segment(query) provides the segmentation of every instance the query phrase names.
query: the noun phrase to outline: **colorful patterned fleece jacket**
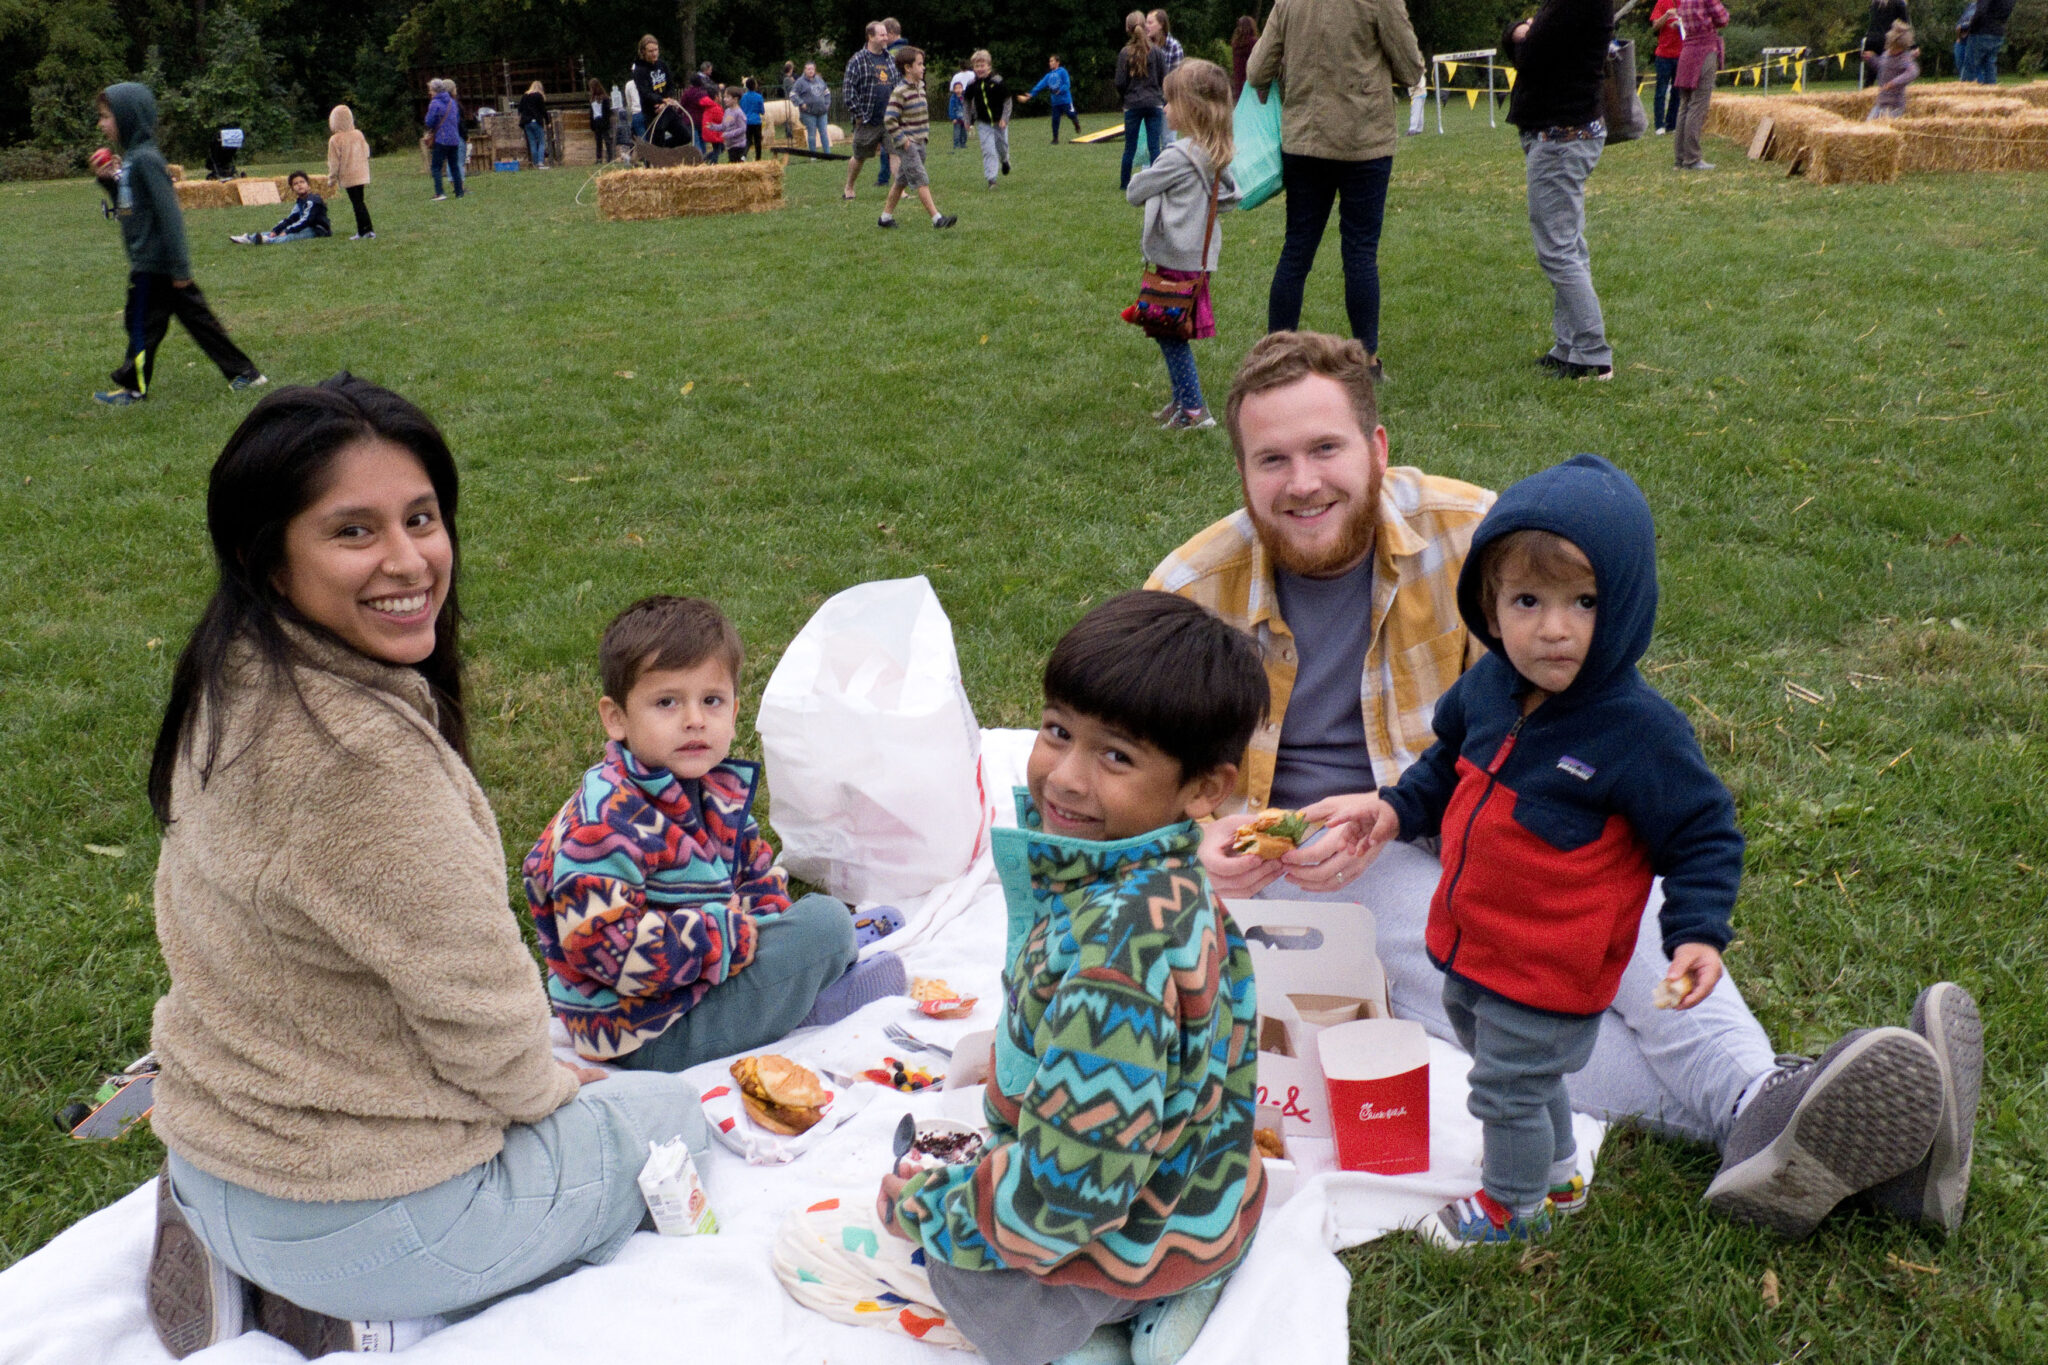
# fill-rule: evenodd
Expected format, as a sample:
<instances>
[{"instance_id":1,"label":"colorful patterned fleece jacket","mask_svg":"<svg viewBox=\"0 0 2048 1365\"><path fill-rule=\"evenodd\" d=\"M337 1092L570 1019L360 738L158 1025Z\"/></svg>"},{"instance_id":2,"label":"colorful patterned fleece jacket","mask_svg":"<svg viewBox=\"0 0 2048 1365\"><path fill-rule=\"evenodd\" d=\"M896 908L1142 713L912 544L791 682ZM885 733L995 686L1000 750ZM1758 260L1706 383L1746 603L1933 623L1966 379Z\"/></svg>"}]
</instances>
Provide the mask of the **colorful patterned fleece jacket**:
<instances>
[{"instance_id":1,"label":"colorful patterned fleece jacket","mask_svg":"<svg viewBox=\"0 0 2048 1365\"><path fill-rule=\"evenodd\" d=\"M1215 898L1195 858L1200 831L1187 821L1119 842L1093 842L1047 835L1026 792L1018 789L1019 828L994 831L994 851L1009 910L1003 1009L984 1108L994 1136L977 1162L921 1173L906 1184L893 1211L896 1225L934 1257L967 1270L1013 1268L1131 1300L1175 1294L1232 1269L1249 1245L1266 1196L1262 1166L1253 1145L1256 995L1246 941Z\"/></svg>"},{"instance_id":2,"label":"colorful patterned fleece jacket","mask_svg":"<svg viewBox=\"0 0 2048 1365\"><path fill-rule=\"evenodd\" d=\"M659 1036L711 989L752 962L757 942L756 917L784 912L790 904L784 875L773 867L774 853L749 813L761 770L755 762L727 759L695 781L643 766L615 740L542 835L523 865L523 883L549 971L548 996L582 1057L610 1061Z\"/></svg>"}]
</instances>

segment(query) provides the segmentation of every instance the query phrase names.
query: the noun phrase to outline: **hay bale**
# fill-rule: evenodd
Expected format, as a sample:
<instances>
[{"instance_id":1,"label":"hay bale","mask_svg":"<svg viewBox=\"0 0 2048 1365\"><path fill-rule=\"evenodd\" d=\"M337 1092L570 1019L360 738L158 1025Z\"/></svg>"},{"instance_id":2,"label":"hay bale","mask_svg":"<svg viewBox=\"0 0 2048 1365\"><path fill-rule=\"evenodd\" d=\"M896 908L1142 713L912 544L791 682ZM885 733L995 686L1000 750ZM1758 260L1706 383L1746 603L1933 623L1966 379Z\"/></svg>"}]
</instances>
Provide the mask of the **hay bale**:
<instances>
[{"instance_id":1,"label":"hay bale","mask_svg":"<svg viewBox=\"0 0 2048 1365\"><path fill-rule=\"evenodd\" d=\"M1789 96L1785 97L1789 102L1823 110L1847 119L1864 119L1875 101L1876 91L1874 86L1860 91L1822 92Z\"/></svg>"},{"instance_id":2,"label":"hay bale","mask_svg":"<svg viewBox=\"0 0 2048 1365\"><path fill-rule=\"evenodd\" d=\"M612 221L641 221L680 216L696 216L770 211L784 207L782 163L771 160L745 163L616 170L602 173L597 180L599 217Z\"/></svg>"},{"instance_id":3,"label":"hay bale","mask_svg":"<svg viewBox=\"0 0 2048 1365\"><path fill-rule=\"evenodd\" d=\"M1841 184L1892 183L1899 177L1903 136L1886 122L1845 123L1823 128L1815 134L1810 175L1819 184Z\"/></svg>"},{"instance_id":4,"label":"hay bale","mask_svg":"<svg viewBox=\"0 0 2048 1365\"><path fill-rule=\"evenodd\" d=\"M1911 117L1893 121L1904 141L1901 170L1931 172L2034 170L2048 168L2048 110L1992 121L1965 116Z\"/></svg>"},{"instance_id":5,"label":"hay bale","mask_svg":"<svg viewBox=\"0 0 2048 1365\"><path fill-rule=\"evenodd\" d=\"M1752 139L1758 126L1765 117L1775 118L1786 101L1773 97L1716 97L1709 102L1704 130L1706 134L1730 139L1746 146Z\"/></svg>"},{"instance_id":6,"label":"hay bale","mask_svg":"<svg viewBox=\"0 0 2048 1365\"><path fill-rule=\"evenodd\" d=\"M2033 108L2048 108L2048 81L2036 81L2025 86L2007 87L2005 92L2028 103Z\"/></svg>"},{"instance_id":7,"label":"hay bale","mask_svg":"<svg viewBox=\"0 0 2048 1365\"><path fill-rule=\"evenodd\" d=\"M2029 112L2033 106L2021 99L1958 92L1952 87L1938 87L1924 92L1909 92L1906 115L1987 118L2008 118Z\"/></svg>"},{"instance_id":8,"label":"hay bale","mask_svg":"<svg viewBox=\"0 0 2048 1365\"><path fill-rule=\"evenodd\" d=\"M184 166L179 163L167 163L167 170L170 179L173 183L184 180Z\"/></svg>"},{"instance_id":9,"label":"hay bale","mask_svg":"<svg viewBox=\"0 0 2048 1365\"><path fill-rule=\"evenodd\" d=\"M233 181L179 180L174 182L174 189L178 196L181 209L186 211L241 206L240 184L248 183L248 177ZM329 176L323 174L310 174L309 178L313 191L325 198L333 198L334 192ZM256 177L266 179L277 186L281 202L290 203L292 199L287 176Z\"/></svg>"},{"instance_id":10,"label":"hay bale","mask_svg":"<svg viewBox=\"0 0 2048 1365\"><path fill-rule=\"evenodd\" d=\"M1774 161L1791 161L1812 154L1822 132L1829 129L1852 126L1848 121L1823 109L1787 103L1772 112L1775 124L1767 159Z\"/></svg>"}]
</instances>

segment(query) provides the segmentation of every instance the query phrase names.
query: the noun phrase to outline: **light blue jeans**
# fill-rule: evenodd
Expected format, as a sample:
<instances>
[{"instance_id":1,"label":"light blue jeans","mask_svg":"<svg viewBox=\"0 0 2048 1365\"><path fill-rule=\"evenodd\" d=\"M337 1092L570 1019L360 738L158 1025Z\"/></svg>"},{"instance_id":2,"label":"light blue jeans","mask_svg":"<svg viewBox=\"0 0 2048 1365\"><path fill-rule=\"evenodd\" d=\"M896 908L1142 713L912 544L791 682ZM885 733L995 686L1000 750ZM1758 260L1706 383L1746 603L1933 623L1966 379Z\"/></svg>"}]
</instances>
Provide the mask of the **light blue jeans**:
<instances>
[{"instance_id":1,"label":"light blue jeans","mask_svg":"<svg viewBox=\"0 0 2048 1365\"><path fill-rule=\"evenodd\" d=\"M623 1073L583 1087L573 1100L537 1123L507 1127L503 1151L487 1162L419 1192L383 1200L306 1202L268 1196L205 1173L171 1152L167 1163L173 1199L197 1235L229 1270L315 1313L359 1321L471 1313L504 1296L557 1279L584 1264L603 1264L618 1253L646 1215L637 1180L650 1144L682 1136L694 1153L706 1151L709 1131L694 1087L677 1076Z\"/></svg>"},{"instance_id":2,"label":"light blue jeans","mask_svg":"<svg viewBox=\"0 0 2048 1365\"><path fill-rule=\"evenodd\" d=\"M807 150L825 152L830 150L827 128L827 115L823 113L814 114L805 113L800 116L806 132Z\"/></svg>"},{"instance_id":3,"label":"light blue jeans","mask_svg":"<svg viewBox=\"0 0 2048 1365\"><path fill-rule=\"evenodd\" d=\"M1565 1081L1573 1109L1609 1121L1633 1119L1662 1134L1720 1145L1726 1138L1744 1089L1774 1067L1774 1050L1732 979L1726 973L1705 1001L1688 1010L1657 1010L1652 995L1667 968L1657 921L1662 901L1661 883L1656 883L1646 906L1635 950L1626 967L1615 1000L1603 1015L1590 1061ZM1450 1042L1457 1037L1443 1004L1443 974L1429 961L1423 942L1429 906L1443 868L1434 854L1413 844L1394 843L1355 881L1331 893L1310 893L1282 880L1261 893L1265 898L1352 902L1370 907L1376 919L1377 948L1386 972L1393 1015L1422 1022L1428 1033Z\"/></svg>"}]
</instances>

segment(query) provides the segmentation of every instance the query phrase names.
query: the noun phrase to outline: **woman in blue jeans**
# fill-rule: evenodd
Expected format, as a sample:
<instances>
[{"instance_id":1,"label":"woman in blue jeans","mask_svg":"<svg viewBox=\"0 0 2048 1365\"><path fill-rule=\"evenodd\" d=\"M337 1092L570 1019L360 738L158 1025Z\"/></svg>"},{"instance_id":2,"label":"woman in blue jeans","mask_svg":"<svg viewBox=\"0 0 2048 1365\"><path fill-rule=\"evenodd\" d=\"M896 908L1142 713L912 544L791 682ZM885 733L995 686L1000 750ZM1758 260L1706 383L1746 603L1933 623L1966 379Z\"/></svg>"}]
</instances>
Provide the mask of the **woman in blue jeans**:
<instances>
[{"instance_id":1,"label":"woman in blue jeans","mask_svg":"<svg viewBox=\"0 0 2048 1365\"><path fill-rule=\"evenodd\" d=\"M433 96L423 121L428 131L435 201L445 199L443 175L444 169L452 180L455 197L460 198L465 194L463 143L460 127L461 116L454 81L437 78L429 82L429 90Z\"/></svg>"},{"instance_id":2,"label":"woman in blue jeans","mask_svg":"<svg viewBox=\"0 0 2048 1365\"><path fill-rule=\"evenodd\" d=\"M342 373L318 386L280 389L255 406L229 441L209 478L208 515L219 580L176 669L150 772L149 797L163 828L156 882L156 925L171 985L155 1008L152 1046L161 1064L152 1125L168 1149L147 1286L148 1314L163 1345L178 1359L258 1325L311 1357L377 1340L402 1345L452 1317L618 1254L646 1214L635 1180L652 1141L708 1145L696 1089L672 1074L608 1075L554 1059L540 974L507 907L504 852L489 806L469 767L457 609L456 471L445 441L429 418L400 396Z\"/></svg>"},{"instance_id":3,"label":"woman in blue jeans","mask_svg":"<svg viewBox=\"0 0 2048 1365\"><path fill-rule=\"evenodd\" d=\"M1163 84L1166 74L1164 54L1150 42L1144 11L1134 11L1127 18L1128 43L1119 51L1113 80L1122 98L1125 126L1120 186L1127 189L1132 175L1138 131L1144 129L1148 146L1147 165L1156 160L1164 140L1164 105Z\"/></svg>"},{"instance_id":4,"label":"woman in blue jeans","mask_svg":"<svg viewBox=\"0 0 2048 1365\"><path fill-rule=\"evenodd\" d=\"M543 83L534 81L518 103L517 112L529 151L530 164L536 169L546 168L546 155L547 109Z\"/></svg>"}]
</instances>

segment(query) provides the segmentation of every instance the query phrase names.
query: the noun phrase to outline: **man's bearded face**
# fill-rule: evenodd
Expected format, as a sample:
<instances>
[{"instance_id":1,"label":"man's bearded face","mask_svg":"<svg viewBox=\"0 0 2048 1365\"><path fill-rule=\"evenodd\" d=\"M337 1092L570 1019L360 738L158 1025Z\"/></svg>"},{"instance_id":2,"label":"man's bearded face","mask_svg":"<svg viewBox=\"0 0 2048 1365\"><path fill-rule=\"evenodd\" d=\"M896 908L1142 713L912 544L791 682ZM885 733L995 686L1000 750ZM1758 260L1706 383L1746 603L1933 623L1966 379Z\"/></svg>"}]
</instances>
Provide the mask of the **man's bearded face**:
<instances>
[{"instance_id":1,"label":"man's bearded face","mask_svg":"<svg viewBox=\"0 0 2048 1365\"><path fill-rule=\"evenodd\" d=\"M1249 395L1240 406L1238 424L1244 456L1241 468L1245 506L1262 543L1278 568L1304 577L1332 577L1356 567L1372 552L1386 451L1383 429L1363 432L1347 391L1334 380L1312 373L1291 384Z\"/></svg>"}]
</instances>

